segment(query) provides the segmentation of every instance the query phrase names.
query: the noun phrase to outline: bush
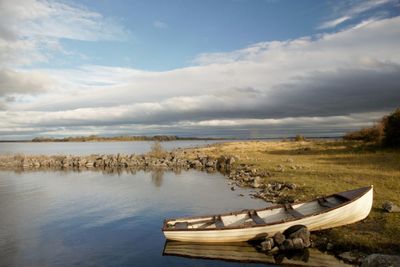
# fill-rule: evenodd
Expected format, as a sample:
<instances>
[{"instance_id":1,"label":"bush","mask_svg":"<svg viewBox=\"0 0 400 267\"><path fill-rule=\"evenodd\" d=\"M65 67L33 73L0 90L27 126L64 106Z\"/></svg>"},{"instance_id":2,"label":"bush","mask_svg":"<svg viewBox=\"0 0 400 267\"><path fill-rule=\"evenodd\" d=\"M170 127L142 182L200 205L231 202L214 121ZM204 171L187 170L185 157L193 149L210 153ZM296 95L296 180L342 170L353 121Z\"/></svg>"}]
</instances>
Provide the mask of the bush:
<instances>
[{"instance_id":1,"label":"bush","mask_svg":"<svg viewBox=\"0 0 400 267\"><path fill-rule=\"evenodd\" d=\"M158 158L163 158L161 157L165 156L166 152L159 141L156 141L152 144L150 152L148 154L153 157Z\"/></svg>"},{"instance_id":2,"label":"bush","mask_svg":"<svg viewBox=\"0 0 400 267\"><path fill-rule=\"evenodd\" d=\"M372 127L368 128L364 128L360 130L348 133L342 139L348 140L352 140L368 142L373 142L377 144L384 145L388 147L400 147L400 107L391 114L382 118L381 120Z\"/></svg>"},{"instance_id":3,"label":"bush","mask_svg":"<svg viewBox=\"0 0 400 267\"><path fill-rule=\"evenodd\" d=\"M360 130L348 133L343 137L343 139L348 140L359 141L380 143L382 141L383 135L383 129L384 127L382 123L377 123L379 124L376 124L372 127L368 128L364 128Z\"/></svg>"},{"instance_id":4,"label":"bush","mask_svg":"<svg viewBox=\"0 0 400 267\"><path fill-rule=\"evenodd\" d=\"M302 135L299 134L295 136L294 141L298 142L302 141L306 141L306 138Z\"/></svg>"},{"instance_id":5,"label":"bush","mask_svg":"<svg viewBox=\"0 0 400 267\"><path fill-rule=\"evenodd\" d=\"M393 113L386 117L382 119L382 121L384 125L384 133L383 144L386 146L396 147L400 147L400 107L393 112Z\"/></svg>"}]
</instances>

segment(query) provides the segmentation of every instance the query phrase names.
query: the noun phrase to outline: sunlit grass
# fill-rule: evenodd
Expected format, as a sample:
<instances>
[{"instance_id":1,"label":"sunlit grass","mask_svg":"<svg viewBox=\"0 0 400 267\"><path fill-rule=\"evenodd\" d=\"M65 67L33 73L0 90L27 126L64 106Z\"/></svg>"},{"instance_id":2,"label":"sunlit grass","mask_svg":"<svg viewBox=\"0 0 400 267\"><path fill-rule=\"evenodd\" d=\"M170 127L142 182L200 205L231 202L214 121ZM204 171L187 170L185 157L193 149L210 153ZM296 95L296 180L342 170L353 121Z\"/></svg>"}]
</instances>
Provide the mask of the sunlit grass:
<instances>
[{"instance_id":1,"label":"sunlit grass","mask_svg":"<svg viewBox=\"0 0 400 267\"><path fill-rule=\"evenodd\" d=\"M373 209L369 217L363 222L330 230L325 232L334 240L335 245L343 249L350 248L358 248L369 251L383 251L400 252L400 214L391 214L384 212L381 208L383 201L392 201L400 205L400 151L379 148L365 145L355 142L333 141L303 141L299 142L287 141L277 141L273 142L261 141L253 141L251 142L236 142L216 145L208 148L202 148L202 152L216 156L224 154L235 155L239 157L241 163L251 164L255 167L269 171L273 175L264 179L297 183L301 188L295 198L299 200L306 200L319 195L323 195L369 185L374 185L374 200Z\"/></svg>"}]
</instances>

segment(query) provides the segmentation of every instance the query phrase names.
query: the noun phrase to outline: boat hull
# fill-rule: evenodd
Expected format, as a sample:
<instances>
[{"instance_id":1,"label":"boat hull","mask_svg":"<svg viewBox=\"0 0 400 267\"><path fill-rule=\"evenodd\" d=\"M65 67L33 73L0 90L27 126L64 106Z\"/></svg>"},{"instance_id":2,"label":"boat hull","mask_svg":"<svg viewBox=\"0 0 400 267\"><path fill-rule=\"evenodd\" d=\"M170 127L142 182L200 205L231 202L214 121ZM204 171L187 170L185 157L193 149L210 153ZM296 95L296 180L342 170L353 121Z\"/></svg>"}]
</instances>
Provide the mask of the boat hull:
<instances>
[{"instance_id":1,"label":"boat hull","mask_svg":"<svg viewBox=\"0 0 400 267\"><path fill-rule=\"evenodd\" d=\"M210 242L214 243L223 242L242 242L252 240L260 239L264 237L274 235L277 231L281 232L293 225L306 225L310 231L314 231L336 227L353 223L365 219L368 215L372 207L373 199L373 188L371 187L364 195L342 206L321 213L290 221L263 225L257 225L249 227L236 228L232 229L228 228L218 229L184 230L171 230L173 231L164 230L165 237L169 240L189 242Z\"/></svg>"}]
</instances>

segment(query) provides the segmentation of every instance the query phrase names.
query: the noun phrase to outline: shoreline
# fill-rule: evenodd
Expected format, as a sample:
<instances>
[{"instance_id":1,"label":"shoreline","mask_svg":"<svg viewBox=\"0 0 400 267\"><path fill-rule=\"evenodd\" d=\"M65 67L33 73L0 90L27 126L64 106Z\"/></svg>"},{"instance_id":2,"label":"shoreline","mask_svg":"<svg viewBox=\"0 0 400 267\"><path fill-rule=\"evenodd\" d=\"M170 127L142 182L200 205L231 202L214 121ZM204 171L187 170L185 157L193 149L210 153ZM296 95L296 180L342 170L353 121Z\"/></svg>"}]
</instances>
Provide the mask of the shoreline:
<instances>
[{"instance_id":1,"label":"shoreline","mask_svg":"<svg viewBox=\"0 0 400 267\"><path fill-rule=\"evenodd\" d=\"M371 253L381 253L398 254L400 250L400 240L397 235L400 231L398 224L399 214L384 213L380 207L384 199L399 201L397 194L395 181L400 178L399 151L386 150L364 147L359 143L336 141L313 141L297 142L289 141L247 141L227 143L219 143L202 147L179 149L169 152L148 153L141 155L126 155L122 154L110 155L68 156L40 156L0 155L0 169L24 171L31 170L98 170L105 171L126 170L130 171L160 169L167 171L194 170L223 173L233 187L250 187L258 192L253 196L272 203L295 202L302 201L367 184L374 184L376 192L373 209L366 220L350 225L313 233L315 246L324 251L338 255L344 252L356 253L357 259Z\"/></svg>"}]
</instances>

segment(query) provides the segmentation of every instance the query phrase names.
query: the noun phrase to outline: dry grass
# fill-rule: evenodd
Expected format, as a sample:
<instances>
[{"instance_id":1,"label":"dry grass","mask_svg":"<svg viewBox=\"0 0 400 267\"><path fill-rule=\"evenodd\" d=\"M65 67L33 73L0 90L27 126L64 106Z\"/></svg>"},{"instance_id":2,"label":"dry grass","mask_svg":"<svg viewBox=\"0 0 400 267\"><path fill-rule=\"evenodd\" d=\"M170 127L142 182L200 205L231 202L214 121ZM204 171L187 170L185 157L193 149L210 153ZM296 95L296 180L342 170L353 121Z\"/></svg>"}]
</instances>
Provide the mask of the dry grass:
<instances>
[{"instance_id":1,"label":"dry grass","mask_svg":"<svg viewBox=\"0 0 400 267\"><path fill-rule=\"evenodd\" d=\"M253 141L251 142L238 142L221 144L201 149L200 152L216 156L223 154L237 155L240 159L240 163L252 164L256 167L267 170L274 175L270 178L264 178L282 181L293 182L302 187L301 193L295 197L300 200L305 200L317 196L373 184L375 190L373 210L367 219L359 223L326 231L327 235L334 239L334 244L343 249L357 248L366 251L375 251L400 253L400 214L390 214L385 212L380 208L383 202L387 200L392 201L400 205L400 150L385 150L374 147L367 147L358 142L335 141L270 142L264 141Z\"/></svg>"}]
</instances>

